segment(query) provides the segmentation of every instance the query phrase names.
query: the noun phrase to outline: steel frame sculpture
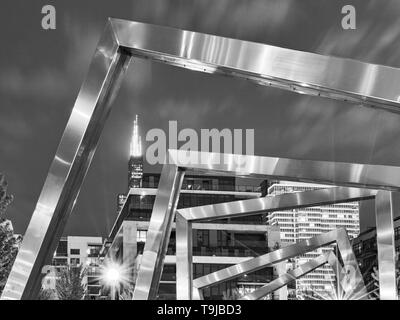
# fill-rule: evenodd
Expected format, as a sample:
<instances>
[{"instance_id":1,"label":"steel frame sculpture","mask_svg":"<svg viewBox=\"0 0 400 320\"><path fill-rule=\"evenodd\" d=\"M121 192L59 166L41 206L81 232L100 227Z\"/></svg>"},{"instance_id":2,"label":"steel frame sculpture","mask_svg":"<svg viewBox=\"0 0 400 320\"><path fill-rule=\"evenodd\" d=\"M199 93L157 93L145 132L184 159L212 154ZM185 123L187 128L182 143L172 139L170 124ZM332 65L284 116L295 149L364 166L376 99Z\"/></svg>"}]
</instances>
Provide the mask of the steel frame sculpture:
<instances>
[{"instance_id":1,"label":"steel frame sculpture","mask_svg":"<svg viewBox=\"0 0 400 320\"><path fill-rule=\"evenodd\" d=\"M301 265L297 268L288 272L273 280L267 284L240 298L237 300L257 300L261 299L265 297L272 292L279 289L288 284L292 281L299 278L328 263L330 264L333 269L335 273L336 278L338 282L337 289L338 292L336 293L338 297L346 297L343 294L343 289L341 284L344 280L344 270L340 267L338 259L333 252L329 252L324 254ZM369 293L361 294L359 293L353 298L358 299L362 299Z\"/></svg>"},{"instance_id":2,"label":"steel frame sculpture","mask_svg":"<svg viewBox=\"0 0 400 320\"><path fill-rule=\"evenodd\" d=\"M320 195L311 201L306 201L306 206L310 206L314 203L323 202L320 198L324 192L337 192L343 200L351 198L349 191L359 195L365 190L357 190L356 186L373 190L367 197L375 197L376 218L378 239L378 265L383 274L379 273L380 281L380 299L397 299L397 293L395 273L395 262L393 216L394 209L393 194L392 190L398 190L399 184L399 168L388 166L329 162L323 161L298 160L244 155L211 153L191 151L169 150L168 157L168 164L163 167L159 188L156 198L159 206L153 209L146 245L149 244L150 252L145 251L142 260L149 262L145 269L140 268L135 289L134 298L139 299L153 298L158 288L159 279L158 268L162 268L161 257L165 256L165 242L169 240L162 237L156 239L156 235L170 234L171 226L180 190L182 176L185 170L194 170L213 174L217 173L241 176L275 178L287 180L328 184L347 187L347 192L345 188L329 189L319 191ZM254 210L243 206L245 202L231 206L227 203L213 206L212 213L204 213L205 205L200 212L210 219L213 214L217 217L223 217L224 211L239 215ZM301 197L301 193L296 193L281 199L287 199ZM177 221L177 226L185 230L190 230L181 222ZM268 207L259 205L258 209L268 211ZM181 252L177 259L187 259L188 256L183 256ZM177 251L180 245L177 238ZM258 203L253 200L245 200L254 203ZM318 194L316 190L313 195ZM149 268L150 264L154 269ZM186 274L191 274L181 270Z\"/></svg>"},{"instance_id":3,"label":"steel frame sculpture","mask_svg":"<svg viewBox=\"0 0 400 320\"><path fill-rule=\"evenodd\" d=\"M289 246L246 261L241 263L198 278L193 281L192 293L195 299L202 299L202 295L201 290L224 281L227 281L286 260L293 257L312 251L320 247L334 243L336 241L338 245L344 252L346 260L343 269L336 257L332 252L325 254L302 265L296 269L282 275L270 283L248 295L243 299L259 299L289 283L291 281L302 276L327 263L332 267L341 290L345 292L347 297L358 299L364 299L368 294L360 271L345 230L343 229L337 229L332 231ZM345 270L351 270L351 274L347 275ZM346 285L349 281L352 286ZM190 299L193 297L185 297L185 299Z\"/></svg>"},{"instance_id":4,"label":"steel frame sculpture","mask_svg":"<svg viewBox=\"0 0 400 320\"><path fill-rule=\"evenodd\" d=\"M243 275L316 249L336 241L345 265L352 268L354 277L353 288L346 288L346 292L352 290L361 296L365 296L367 292L358 265L356 258L353 252L345 230L337 230L310 239L255 258L199 278L193 281L192 258L192 222L206 221L252 215L261 213L332 204L345 202L365 200L374 198L376 192L372 190L340 187L336 187L274 196L252 199L181 209L176 212L176 267L177 299L191 300L195 297L202 297L197 291L205 288ZM309 269L307 264L304 269ZM268 292L273 287L269 286ZM306 274L303 269L302 275ZM339 268L338 263L335 268Z\"/></svg>"},{"instance_id":5,"label":"steel frame sculpture","mask_svg":"<svg viewBox=\"0 0 400 320\"><path fill-rule=\"evenodd\" d=\"M99 138L111 108L111 103L119 87L123 75L132 57L145 58L176 66L207 73L228 75L249 80L262 85L276 87L300 93L342 100L399 113L399 97L400 69L287 49L256 43L118 19L109 19L95 52L86 78L80 90L29 224L23 241L2 295L2 299L35 299L40 286L40 268L49 262L68 218L72 210L97 146ZM394 272L393 192L400 191L400 167L390 166L298 160L264 157L250 157L244 167L232 164L224 165L204 165L192 169L211 170L239 175L243 174L282 178L289 180L334 184L342 186L380 189L376 197L379 269L381 299L396 299ZM177 161L164 166L149 229L149 240L146 245L134 295L134 299L151 299L155 298L168 237L185 165ZM225 155L226 159L234 161L236 155Z\"/></svg>"},{"instance_id":6,"label":"steel frame sculpture","mask_svg":"<svg viewBox=\"0 0 400 320\"><path fill-rule=\"evenodd\" d=\"M181 209L176 211L176 216L177 272L176 276L177 282L177 299L200 299L202 295L200 290L187 281L192 278L192 257L191 242L192 236L191 231L194 223L256 214L276 211L354 201L373 199L377 191L372 190L353 188L335 187L302 192L294 194L283 194L272 197L247 199L220 204ZM259 299L271 292L278 289L294 279L302 276L326 263L331 265L341 283L345 275L343 269L332 252L321 256L316 259L304 264L297 269L287 273L251 294L242 299ZM350 266L355 272L351 274L354 278L352 283L360 283L359 286L344 287L348 297L357 298L362 298L366 296L366 290L360 273L345 233L339 232L346 246L345 266ZM124 212L127 200L120 210L109 236L113 240L108 253L120 245L118 234L125 216ZM156 195L156 190L145 188L133 188L129 191L128 196L138 195L142 196L151 195ZM299 246L294 246L292 252L297 252L294 256L301 254L303 249L295 249ZM243 268L239 264L236 268ZM263 268L271 264L267 263ZM338 296L345 297L339 293ZM185 189L180 192L185 193ZM310 247L308 251L314 249ZM257 269L261 266L257 265Z\"/></svg>"}]
</instances>

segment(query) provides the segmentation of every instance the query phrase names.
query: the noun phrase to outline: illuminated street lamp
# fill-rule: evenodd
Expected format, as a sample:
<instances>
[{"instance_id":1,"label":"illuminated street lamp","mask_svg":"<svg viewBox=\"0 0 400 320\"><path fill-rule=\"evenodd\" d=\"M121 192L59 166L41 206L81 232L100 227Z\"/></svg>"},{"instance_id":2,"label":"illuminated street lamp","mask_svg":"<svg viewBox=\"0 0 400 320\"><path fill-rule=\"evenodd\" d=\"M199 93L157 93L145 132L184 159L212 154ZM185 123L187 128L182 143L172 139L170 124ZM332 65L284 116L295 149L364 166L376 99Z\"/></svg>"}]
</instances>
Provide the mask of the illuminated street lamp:
<instances>
[{"instance_id":1,"label":"illuminated street lamp","mask_svg":"<svg viewBox=\"0 0 400 320\"><path fill-rule=\"evenodd\" d=\"M119 289L122 283L124 283L126 277L125 272L125 268L120 264L116 262L111 261L109 262L104 264L101 268L101 279L104 284L110 288L111 292L111 298L112 300L116 300L116 293L119 293Z\"/></svg>"}]
</instances>

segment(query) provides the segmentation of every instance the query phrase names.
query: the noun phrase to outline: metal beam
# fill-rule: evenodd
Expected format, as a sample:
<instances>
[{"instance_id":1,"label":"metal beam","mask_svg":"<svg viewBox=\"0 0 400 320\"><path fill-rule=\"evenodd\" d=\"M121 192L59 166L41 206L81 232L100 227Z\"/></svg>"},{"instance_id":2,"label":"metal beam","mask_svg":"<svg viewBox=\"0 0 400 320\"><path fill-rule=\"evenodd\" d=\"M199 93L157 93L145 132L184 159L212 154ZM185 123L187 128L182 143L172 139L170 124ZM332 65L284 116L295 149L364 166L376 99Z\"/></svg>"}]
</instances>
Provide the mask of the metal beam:
<instances>
[{"instance_id":1,"label":"metal beam","mask_svg":"<svg viewBox=\"0 0 400 320\"><path fill-rule=\"evenodd\" d=\"M336 278L336 293L337 297L344 297L344 293L343 286L344 278L347 274L344 273L340 262L337 256L340 254L339 249L338 251L338 246L336 246L335 249L336 254L332 253L327 256L328 262L332 268L335 274ZM355 274L351 274L352 277ZM353 288L349 288L350 290Z\"/></svg>"},{"instance_id":2,"label":"metal beam","mask_svg":"<svg viewBox=\"0 0 400 320\"><path fill-rule=\"evenodd\" d=\"M338 187L336 188L327 188L294 193L283 194L274 196L229 202L218 204L179 209L176 216L176 247L177 263L176 261L177 297L178 300L190 300L192 291L192 240L192 223L198 221L213 220L225 218L230 218L239 216L257 214L265 212L271 212L279 210L285 210L316 206L344 202L364 200L373 198L377 191L372 190L353 188ZM341 240L340 246L349 264L354 265L355 256L351 256L352 251L346 235L345 240Z\"/></svg>"},{"instance_id":3,"label":"metal beam","mask_svg":"<svg viewBox=\"0 0 400 320\"><path fill-rule=\"evenodd\" d=\"M363 278L363 276L359 268L358 262L356 257L352 249L352 247L346 231L342 229L341 234L337 239L337 247L339 251L344 265L342 270L344 273L340 278L340 282L341 286L346 293L347 297L353 297L357 296L360 300L365 298L367 294L367 290Z\"/></svg>"},{"instance_id":4,"label":"metal beam","mask_svg":"<svg viewBox=\"0 0 400 320\"><path fill-rule=\"evenodd\" d=\"M195 279L193 283L193 297L196 299L202 299L201 291L205 288L240 276L246 273L253 272L265 267L298 255L314 250L319 247L333 243L336 239L338 249L343 251L342 258L345 266L342 268L336 256L331 252L308 263L304 264L299 268L282 276L256 291L254 295L248 295L249 300L255 298L259 299L267 294L284 286L295 278L297 278L328 262L332 267L335 273L338 283L337 298L356 299L365 299L368 293L364 284L357 262L345 257L351 256L348 251L352 249L345 229L337 229L328 233L322 234L306 240L241 263L215 272L205 276ZM308 249L304 248L305 243L307 243ZM349 281L353 286L347 286ZM348 273L349 268L354 272Z\"/></svg>"},{"instance_id":5,"label":"metal beam","mask_svg":"<svg viewBox=\"0 0 400 320\"><path fill-rule=\"evenodd\" d=\"M285 286L296 279L297 279L328 263L328 254L325 254L318 257L303 264L297 268L293 270L291 270L274 280L239 299L240 300L258 300L263 298L268 295L268 294Z\"/></svg>"},{"instance_id":6,"label":"metal beam","mask_svg":"<svg viewBox=\"0 0 400 320\"><path fill-rule=\"evenodd\" d=\"M131 56L154 59L160 62L194 70L216 74L220 73L250 80L263 85L276 87L310 95L314 95L354 102L399 113L398 85L400 77L400 69L282 48L256 43L135 22L116 19L109 19L93 58L86 78L79 93L53 161L1 299L31 299L36 297L40 284L40 270L44 264L49 263L65 224L71 212L96 148L102 130L110 110L110 103ZM400 190L400 167L298 160L264 157L241 158L235 155L225 155L224 159L231 160L222 165L204 165L191 168L207 171L224 172L228 174L264 176L292 180L391 190ZM155 281L158 277L159 270L155 273L148 271L156 277L144 282L144 275L149 272L139 270L139 285L134 296L142 298L154 297ZM158 242L158 235L154 234L157 240L158 248L148 245L146 249L155 250L145 253L147 259L153 254L162 254L165 241ZM147 268L157 265L163 258L153 256L151 264L140 267ZM145 283L152 284L151 294L141 292ZM158 222L152 219L150 229L155 232ZM203 154L211 159L215 161L215 154ZM243 165L234 160L246 160ZM160 232L163 239L168 233ZM189 166L174 163L179 167Z\"/></svg>"},{"instance_id":7,"label":"metal beam","mask_svg":"<svg viewBox=\"0 0 400 320\"><path fill-rule=\"evenodd\" d=\"M111 25L107 24L93 57L87 76L80 90L49 171L17 256L0 299L36 299L41 285L41 268L45 265L50 263L54 252L76 200L97 146L99 138L109 113L112 100L118 90L121 80L121 76L126 69L130 59L128 55L121 53L118 43Z\"/></svg>"},{"instance_id":8,"label":"metal beam","mask_svg":"<svg viewBox=\"0 0 400 320\"><path fill-rule=\"evenodd\" d=\"M363 164L339 162L305 160L260 156L220 153L179 150L168 150L169 162L185 169L208 174L217 174L233 175L240 177L268 178L273 179L313 183L337 186L400 191L400 167L396 166Z\"/></svg>"},{"instance_id":9,"label":"metal beam","mask_svg":"<svg viewBox=\"0 0 400 320\"><path fill-rule=\"evenodd\" d=\"M164 260L166 254L173 221L175 217L175 212L184 175L184 171L173 165L164 165L161 174L159 185L154 204L144 249L133 295L133 300L138 300L155 299L157 294L162 272Z\"/></svg>"},{"instance_id":10,"label":"metal beam","mask_svg":"<svg viewBox=\"0 0 400 320\"><path fill-rule=\"evenodd\" d=\"M178 213L176 215L176 300L192 300L192 294L193 290L192 286L193 278L193 263L192 224L190 221L188 221Z\"/></svg>"},{"instance_id":11,"label":"metal beam","mask_svg":"<svg viewBox=\"0 0 400 320\"><path fill-rule=\"evenodd\" d=\"M263 44L189 31L117 19L109 19L112 25L119 43L126 51L135 56L153 59L167 64L207 73L228 75L249 80L262 85L275 87L302 94L319 96L346 101L354 102L373 107L398 112L399 102L399 92L397 84L400 83L400 73L399 69L352 60L277 47Z\"/></svg>"},{"instance_id":12,"label":"metal beam","mask_svg":"<svg viewBox=\"0 0 400 320\"><path fill-rule=\"evenodd\" d=\"M378 255L379 284L380 300L398 300L398 292L396 280L396 263L394 231L393 219L395 210L394 197L394 193L392 192L379 191L376 196L375 200L376 212L377 247Z\"/></svg>"},{"instance_id":13,"label":"metal beam","mask_svg":"<svg viewBox=\"0 0 400 320\"><path fill-rule=\"evenodd\" d=\"M198 278L193 281L193 286L199 289L203 289L210 286L235 278L250 272L253 272L268 266L285 260L314 250L320 247L334 243L339 239L344 239L342 243L348 240L346 231L343 229L337 229L332 231L318 235L314 237L277 250L243 262ZM363 279L356 274L357 277L355 281L357 285L360 283L364 284ZM343 248L339 247L339 251L342 249L346 251L347 245ZM353 267L359 270L357 263Z\"/></svg>"},{"instance_id":14,"label":"metal beam","mask_svg":"<svg viewBox=\"0 0 400 320\"><path fill-rule=\"evenodd\" d=\"M373 199L377 191L373 190L356 188L337 187L335 188L326 188L301 192L281 194L281 195L261 197L259 198L242 200L210 205L206 205L188 208L179 209L179 214L187 220L192 222L231 218L247 215L252 215L279 210L287 210L338 203L357 201L369 199Z\"/></svg>"}]
</instances>

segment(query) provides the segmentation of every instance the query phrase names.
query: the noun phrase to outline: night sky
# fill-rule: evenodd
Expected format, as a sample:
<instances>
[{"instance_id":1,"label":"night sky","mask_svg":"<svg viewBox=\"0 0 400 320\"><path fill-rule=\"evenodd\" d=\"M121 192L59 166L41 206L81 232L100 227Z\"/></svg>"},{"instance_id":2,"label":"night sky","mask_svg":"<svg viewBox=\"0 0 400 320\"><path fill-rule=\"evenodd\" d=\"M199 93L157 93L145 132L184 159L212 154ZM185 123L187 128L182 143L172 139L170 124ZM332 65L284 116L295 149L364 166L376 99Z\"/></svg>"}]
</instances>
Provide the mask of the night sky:
<instances>
[{"instance_id":1,"label":"night sky","mask_svg":"<svg viewBox=\"0 0 400 320\"><path fill-rule=\"evenodd\" d=\"M374 0L347 1L331 0L259 0L249 1L227 0L171 1L163 0L123 1L71 1L1 0L0 6L0 171L5 173L9 182L9 191L15 195L15 201L7 213L18 233L23 233L29 221L60 139L107 17L113 17L163 25L329 55L358 59L367 62L400 67L400 1ZM169 120L178 120L178 129L193 128L199 132L200 128L255 128L255 154L294 158L398 165L400 161L400 116L384 112L320 98L312 98L276 89L259 86L241 80L203 74L159 64L136 60L131 65L104 131L96 154L65 232L69 235L106 235L113 224L116 214L116 194L126 191L130 136L135 113L139 114L142 136L152 128L167 128ZM42 30L41 25L41 7L46 4L54 4L57 14L57 30ZM346 4L355 5L357 12L357 30L343 30L341 26L341 7ZM362 228L374 224L370 203L362 206ZM145 165L145 171L151 172L159 170Z\"/></svg>"}]
</instances>

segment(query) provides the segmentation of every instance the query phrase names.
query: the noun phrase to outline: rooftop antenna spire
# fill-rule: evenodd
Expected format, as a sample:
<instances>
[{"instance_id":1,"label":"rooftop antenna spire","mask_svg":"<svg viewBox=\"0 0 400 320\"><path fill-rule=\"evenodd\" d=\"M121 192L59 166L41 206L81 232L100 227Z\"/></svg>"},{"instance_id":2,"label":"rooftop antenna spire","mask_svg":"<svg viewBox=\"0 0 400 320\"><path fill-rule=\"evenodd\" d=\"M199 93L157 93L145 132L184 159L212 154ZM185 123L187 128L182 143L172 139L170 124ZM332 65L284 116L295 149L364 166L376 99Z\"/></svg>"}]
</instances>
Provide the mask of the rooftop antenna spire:
<instances>
[{"instance_id":1,"label":"rooftop antenna spire","mask_svg":"<svg viewBox=\"0 0 400 320\"><path fill-rule=\"evenodd\" d=\"M133 157L141 157L142 155L142 149L141 136L139 135L138 120L138 115L136 115L133 126L133 130L130 148L130 156Z\"/></svg>"}]
</instances>

